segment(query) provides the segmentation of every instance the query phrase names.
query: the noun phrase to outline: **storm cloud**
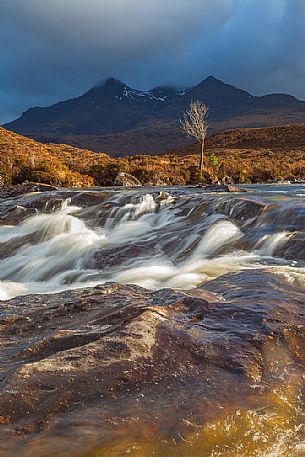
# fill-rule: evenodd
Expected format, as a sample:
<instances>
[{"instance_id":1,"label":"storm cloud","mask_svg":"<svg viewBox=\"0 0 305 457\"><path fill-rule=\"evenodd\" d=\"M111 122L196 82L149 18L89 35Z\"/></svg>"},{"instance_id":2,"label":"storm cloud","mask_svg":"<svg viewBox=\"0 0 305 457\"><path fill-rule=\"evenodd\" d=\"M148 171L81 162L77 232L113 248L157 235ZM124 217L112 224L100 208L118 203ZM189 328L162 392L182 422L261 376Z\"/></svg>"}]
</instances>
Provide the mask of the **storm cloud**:
<instances>
[{"instance_id":1,"label":"storm cloud","mask_svg":"<svg viewBox=\"0 0 305 457\"><path fill-rule=\"evenodd\" d=\"M303 57L305 49L305 0L69 0L0 0L0 122L12 120L30 106L43 106L78 95L109 76L114 76L123 80L131 86L144 89L160 84L193 85L210 74L256 94L275 92L287 92L305 100L305 61Z\"/></svg>"}]
</instances>

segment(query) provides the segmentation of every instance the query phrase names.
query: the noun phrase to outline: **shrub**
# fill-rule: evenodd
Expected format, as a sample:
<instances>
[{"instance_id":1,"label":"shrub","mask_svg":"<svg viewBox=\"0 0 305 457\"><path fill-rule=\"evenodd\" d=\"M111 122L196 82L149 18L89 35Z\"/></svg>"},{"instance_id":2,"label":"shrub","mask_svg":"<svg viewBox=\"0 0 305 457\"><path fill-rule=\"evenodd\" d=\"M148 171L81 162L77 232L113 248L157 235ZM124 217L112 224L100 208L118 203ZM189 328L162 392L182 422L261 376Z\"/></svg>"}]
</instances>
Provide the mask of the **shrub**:
<instances>
[{"instance_id":1,"label":"shrub","mask_svg":"<svg viewBox=\"0 0 305 457\"><path fill-rule=\"evenodd\" d=\"M200 172L200 168L196 165L193 165L189 167L188 168L187 172L188 170L189 179L187 183L188 184L194 184L201 183L202 181L202 177Z\"/></svg>"},{"instance_id":2,"label":"shrub","mask_svg":"<svg viewBox=\"0 0 305 457\"><path fill-rule=\"evenodd\" d=\"M209 164L210 163L214 168L218 167L219 163L218 158L214 153L212 154L208 157Z\"/></svg>"},{"instance_id":3,"label":"shrub","mask_svg":"<svg viewBox=\"0 0 305 457\"><path fill-rule=\"evenodd\" d=\"M39 182L52 185L58 186L62 184L60 177L57 172L55 168L54 168L49 164L45 163L41 163L34 167L35 168L28 166L24 166L12 179L12 184L21 184L28 181L33 182Z\"/></svg>"},{"instance_id":4,"label":"shrub","mask_svg":"<svg viewBox=\"0 0 305 457\"><path fill-rule=\"evenodd\" d=\"M153 183L156 177L156 170L153 170L142 167L138 167L131 171L131 174L137 178L143 184Z\"/></svg>"},{"instance_id":5,"label":"shrub","mask_svg":"<svg viewBox=\"0 0 305 457\"><path fill-rule=\"evenodd\" d=\"M127 167L122 166L122 164L116 162L105 165L95 164L88 168L87 173L89 176L93 177L95 185L102 186L110 186L114 185L115 177L122 171Z\"/></svg>"}]
</instances>

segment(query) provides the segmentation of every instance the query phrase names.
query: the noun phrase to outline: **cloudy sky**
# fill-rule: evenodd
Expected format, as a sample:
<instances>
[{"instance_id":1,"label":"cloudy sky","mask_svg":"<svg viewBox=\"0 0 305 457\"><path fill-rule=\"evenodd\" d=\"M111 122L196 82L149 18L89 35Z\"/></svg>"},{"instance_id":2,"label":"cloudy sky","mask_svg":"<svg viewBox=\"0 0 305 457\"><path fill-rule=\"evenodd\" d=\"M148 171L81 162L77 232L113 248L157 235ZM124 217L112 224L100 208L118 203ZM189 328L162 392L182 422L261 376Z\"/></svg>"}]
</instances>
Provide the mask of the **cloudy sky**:
<instances>
[{"instance_id":1,"label":"cloudy sky","mask_svg":"<svg viewBox=\"0 0 305 457\"><path fill-rule=\"evenodd\" d=\"M305 0L0 0L0 123L14 119L30 106L43 106L79 95L108 76L114 76L134 87L146 89L156 85L172 83L181 86L196 84L210 74L258 95L273 92L286 92L305 100Z\"/></svg>"}]
</instances>

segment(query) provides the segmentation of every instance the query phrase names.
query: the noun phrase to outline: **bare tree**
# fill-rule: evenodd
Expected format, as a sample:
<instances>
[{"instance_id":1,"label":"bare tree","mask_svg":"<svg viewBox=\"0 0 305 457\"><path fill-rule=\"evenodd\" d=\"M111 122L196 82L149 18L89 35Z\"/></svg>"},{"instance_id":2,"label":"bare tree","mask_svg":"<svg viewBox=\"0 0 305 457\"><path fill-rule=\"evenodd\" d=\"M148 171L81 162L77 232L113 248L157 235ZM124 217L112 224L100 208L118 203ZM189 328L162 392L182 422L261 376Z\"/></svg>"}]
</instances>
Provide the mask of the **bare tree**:
<instances>
[{"instance_id":1,"label":"bare tree","mask_svg":"<svg viewBox=\"0 0 305 457\"><path fill-rule=\"evenodd\" d=\"M195 138L201 145L200 172L202 177L203 167L204 146L208 128L207 119L209 111L208 107L203 103L197 100L198 101L191 101L190 105L188 110L184 113L183 118L180 122L181 130L188 136Z\"/></svg>"}]
</instances>

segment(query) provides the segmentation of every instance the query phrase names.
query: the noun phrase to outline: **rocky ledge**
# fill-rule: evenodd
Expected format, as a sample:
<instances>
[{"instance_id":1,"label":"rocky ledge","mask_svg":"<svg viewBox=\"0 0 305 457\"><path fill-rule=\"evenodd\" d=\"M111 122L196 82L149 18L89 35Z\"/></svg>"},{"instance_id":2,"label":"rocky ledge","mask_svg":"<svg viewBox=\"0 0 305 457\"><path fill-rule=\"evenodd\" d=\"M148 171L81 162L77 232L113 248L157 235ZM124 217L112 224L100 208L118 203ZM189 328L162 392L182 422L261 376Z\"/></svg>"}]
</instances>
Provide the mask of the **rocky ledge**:
<instances>
[{"instance_id":1,"label":"rocky ledge","mask_svg":"<svg viewBox=\"0 0 305 457\"><path fill-rule=\"evenodd\" d=\"M134 176L124 172L120 172L117 176L114 183L116 185L114 186L133 187L137 187L142 186L141 182L135 177Z\"/></svg>"},{"instance_id":2,"label":"rocky ledge","mask_svg":"<svg viewBox=\"0 0 305 457\"><path fill-rule=\"evenodd\" d=\"M185 292L169 289L154 292L135 286L110 283L93 288L69 291L50 295L30 295L0 303L1 355L0 367L1 381L0 406L1 432L0 447L6 456L14 455L13 444L19 435L28 436L58 427L60 422L78 421L91 410L103 431L101 442L111 439L112 434L127 423L140 420L153 420L155 428L171 432L179 421L187 426L221 416L226 409L245 408L254 403L256 408L268 408L263 393L287 381L292 374L304 376L305 350L305 325L304 290L287 282L284 277L260 270L225 275L197 289ZM34 453L17 455L51 455L51 453ZM69 441L74 432L68 428Z\"/></svg>"},{"instance_id":3,"label":"rocky ledge","mask_svg":"<svg viewBox=\"0 0 305 457\"><path fill-rule=\"evenodd\" d=\"M6 187L2 187L0 190L0 198L4 198L17 197L21 195L23 195L27 193L38 192L48 192L58 190L58 188L54 186L47 184L41 183L27 182L29 183L20 184L12 186Z\"/></svg>"},{"instance_id":4,"label":"rocky ledge","mask_svg":"<svg viewBox=\"0 0 305 457\"><path fill-rule=\"evenodd\" d=\"M36 183L30 182L28 183L21 184L5 187L0 188L0 202L2 200L14 198L19 197L26 194L46 192L47 193L56 191L60 192L60 188L48 184L40 183ZM247 192L246 190L240 187L235 185L221 184L215 184L211 185L199 185L194 187L205 189L204 190L215 192L225 192L223 193L231 192L238 193L243 192ZM127 173L122 172L117 175L115 182L115 187L142 187L141 182L135 177Z\"/></svg>"}]
</instances>

